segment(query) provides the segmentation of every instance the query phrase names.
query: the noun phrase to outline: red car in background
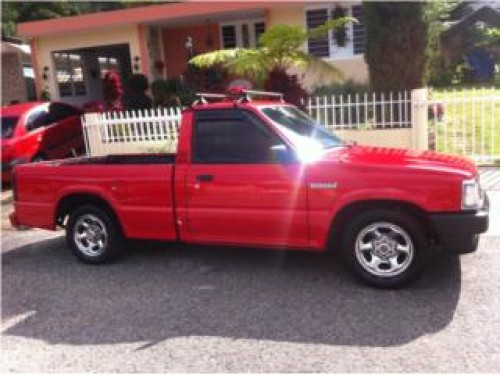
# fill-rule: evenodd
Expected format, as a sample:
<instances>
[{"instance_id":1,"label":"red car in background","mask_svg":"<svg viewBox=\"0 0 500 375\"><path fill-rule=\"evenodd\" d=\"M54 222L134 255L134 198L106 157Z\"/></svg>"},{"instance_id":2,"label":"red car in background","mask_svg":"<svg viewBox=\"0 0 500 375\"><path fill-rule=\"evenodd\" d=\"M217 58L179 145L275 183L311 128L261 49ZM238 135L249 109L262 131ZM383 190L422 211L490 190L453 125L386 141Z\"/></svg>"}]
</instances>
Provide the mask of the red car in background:
<instances>
[{"instance_id":1,"label":"red car in background","mask_svg":"<svg viewBox=\"0 0 500 375\"><path fill-rule=\"evenodd\" d=\"M2 108L1 112L2 138L2 183L10 182L12 168L18 164L70 157L82 152L84 148L84 143L80 116L82 111L68 104L57 102L32 102L7 106Z\"/></svg>"}]
</instances>

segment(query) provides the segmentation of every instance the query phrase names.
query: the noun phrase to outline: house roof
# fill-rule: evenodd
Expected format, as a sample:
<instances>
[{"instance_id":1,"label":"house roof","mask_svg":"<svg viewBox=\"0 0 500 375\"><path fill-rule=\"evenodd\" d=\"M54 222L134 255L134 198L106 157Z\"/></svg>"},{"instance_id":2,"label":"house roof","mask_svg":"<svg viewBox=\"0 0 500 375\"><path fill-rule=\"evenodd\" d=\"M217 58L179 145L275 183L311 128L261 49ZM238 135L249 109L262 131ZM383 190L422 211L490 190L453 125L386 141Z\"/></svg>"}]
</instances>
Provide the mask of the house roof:
<instances>
[{"instance_id":1,"label":"house roof","mask_svg":"<svg viewBox=\"0 0 500 375\"><path fill-rule=\"evenodd\" d=\"M11 43L6 41L2 41L1 44L1 54L29 54L30 52L30 48L28 45L24 44L19 44Z\"/></svg>"},{"instance_id":2,"label":"house roof","mask_svg":"<svg viewBox=\"0 0 500 375\"><path fill-rule=\"evenodd\" d=\"M450 12L450 20L457 21L461 20L477 11L483 7L488 7L500 12L500 2L497 0L483 0L479 1L464 1L459 3L455 9Z\"/></svg>"},{"instance_id":3,"label":"house roof","mask_svg":"<svg viewBox=\"0 0 500 375\"><path fill-rule=\"evenodd\" d=\"M473 25L479 21L484 22L490 26L495 27L500 27L500 12L495 9L488 6L483 6L464 18L460 21L456 23L447 30L443 32L441 38L445 42L456 35L460 34L463 30Z\"/></svg>"},{"instance_id":4,"label":"house roof","mask_svg":"<svg viewBox=\"0 0 500 375\"><path fill-rule=\"evenodd\" d=\"M19 23L17 31L19 36L26 37L37 37L68 32L84 30L94 28L131 24L138 24L160 22L185 18L209 16L215 13L228 12L235 12L261 9L269 6L269 2L259 1L231 2L222 2L203 1L199 2L183 2L152 5L105 12L85 14L71 17L62 17L53 19Z\"/></svg>"}]
</instances>

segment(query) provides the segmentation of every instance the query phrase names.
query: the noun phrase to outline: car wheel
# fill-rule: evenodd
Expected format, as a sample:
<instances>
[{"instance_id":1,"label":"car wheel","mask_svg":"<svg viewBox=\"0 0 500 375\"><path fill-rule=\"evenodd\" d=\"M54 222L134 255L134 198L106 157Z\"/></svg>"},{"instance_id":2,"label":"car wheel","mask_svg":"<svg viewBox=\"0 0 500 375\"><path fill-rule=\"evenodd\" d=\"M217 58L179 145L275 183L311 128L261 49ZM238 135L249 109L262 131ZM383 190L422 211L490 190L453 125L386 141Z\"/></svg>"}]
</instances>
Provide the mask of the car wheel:
<instances>
[{"instance_id":1,"label":"car wheel","mask_svg":"<svg viewBox=\"0 0 500 375\"><path fill-rule=\"evenodd\" d=\"M123 237L117 223L107 211L95 206L87 205L77 209L69 218L66 230L66 238L68 246L73 252L77 258L86 263L97 264L106 263L114 259L120 254L123 247Z\"/></svg>"},{"instance_id":2,"label":"car wheel","mask_svg":"<svg viewBox=\"0 0 500 375\"><path fill-rule=\"evenodd\" d=\"M374 210L355 217L347 229L342 248L345 258L353 273L372 286L384 288L395 288L403 286L419 275L425 265L428 255L428 245L425 231L421 224L411 216L400 211L382 210Z\"/></svg>"}]
</instances>

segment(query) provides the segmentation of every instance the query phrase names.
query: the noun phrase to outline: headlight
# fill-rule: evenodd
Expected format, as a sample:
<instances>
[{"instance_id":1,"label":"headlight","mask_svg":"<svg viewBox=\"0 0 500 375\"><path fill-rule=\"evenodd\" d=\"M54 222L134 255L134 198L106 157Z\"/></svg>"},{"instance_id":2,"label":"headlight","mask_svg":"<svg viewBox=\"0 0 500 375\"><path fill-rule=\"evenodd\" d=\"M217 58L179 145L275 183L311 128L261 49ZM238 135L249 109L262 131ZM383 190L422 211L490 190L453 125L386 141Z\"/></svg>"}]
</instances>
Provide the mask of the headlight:
<instances>
[{"instance_id":1,"label":"headlight","mask_svg":"<svg viewBox=\"0 0 500 375\"><path fill-rule=\"evenodd\" d=\"M475 180L466 180L462 182L462 209L464 210L479 209L482 205L484 196L480 186L479 181Z\"/></svg>"}]
</instances>

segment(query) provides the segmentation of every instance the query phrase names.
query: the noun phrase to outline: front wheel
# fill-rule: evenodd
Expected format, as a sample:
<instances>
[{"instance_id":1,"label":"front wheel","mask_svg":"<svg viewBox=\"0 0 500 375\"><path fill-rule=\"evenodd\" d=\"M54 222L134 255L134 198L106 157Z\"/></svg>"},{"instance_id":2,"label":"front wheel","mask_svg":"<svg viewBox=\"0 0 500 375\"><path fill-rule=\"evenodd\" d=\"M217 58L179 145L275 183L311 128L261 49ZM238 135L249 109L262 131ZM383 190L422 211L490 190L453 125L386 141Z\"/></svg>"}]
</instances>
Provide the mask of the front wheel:
<instances>
[{"instance_id":1,"label":"front wheel","mask_svg":"<svg viewBox=\"0 0 500 375\"><path fill-rule=\"evenodd\" d=\"M354 274L375 287L390 288L400 287L412 280L421 272L428 256L428 249L425 232L421 224L411 216L400 211L382 210L377 210L361 214L352 221L347 230L342 248L345 258Z\"/></svg>"},{"instance_id":2,"label":"front wheel","mask_svg":"<svg viewBox=\"0 0 500 375\"><path fill-rule=\"evenodd\" d=\"M109 262L118 256L122 248L122 236L119 228L116 222L108 212L99 207L90 205L86 205L79 208L70 216L66 230L66 238L68 246L77 258L84 262L94 264L99 264Z\"/></svg>"}]
</instances>

